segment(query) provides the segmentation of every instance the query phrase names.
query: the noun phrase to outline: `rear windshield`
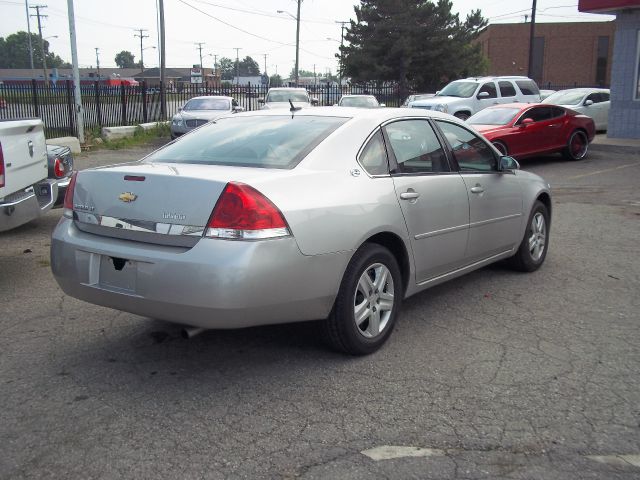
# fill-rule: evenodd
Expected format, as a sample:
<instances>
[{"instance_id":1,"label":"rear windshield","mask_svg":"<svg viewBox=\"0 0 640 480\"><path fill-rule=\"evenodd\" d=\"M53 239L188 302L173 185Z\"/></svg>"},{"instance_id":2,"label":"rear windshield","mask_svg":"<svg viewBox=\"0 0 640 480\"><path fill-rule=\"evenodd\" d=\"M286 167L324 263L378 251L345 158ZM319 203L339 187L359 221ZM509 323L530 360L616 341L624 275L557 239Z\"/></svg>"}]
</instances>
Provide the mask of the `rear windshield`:
<instances>
[{"instance_id":1,"label":"rear windshield","mask_svg":"<svg viewBox=\"0 0 640 480\"><path fill-rule=\"evenodd\" d=\"M339 102L339 106L351 107L370 108L374 108L380 105L374 97L342 97Z\"/></svg>"},{"instance_id":2,"label":"rear windshield","mask_svg":"<svg viewBox=\"0 0 640 480\"><path fill-rule=\"evenodd\" d=\"M266 102L276 103L277 102L287 102L290 100L293 102L309 102L309 97L307 93L302 91L288 90L282 90L278 91L270 91L267 96Z\"/></svg>"},{"instance_id":3,"label":"rear windshield","mask_svg":"<svg viewBox=\"0 0 640 480\"><path fill-rule=\"evenodd\" d=\"M520 112L520 108L487 108L477 113L468 119L467 122L473 125L505 125L512 121L515 116Z\"/></svg>"},{"instance_id":4,"label":"rear windshield","mask_svg":"<svg viewBox=\"0 0 640 480\"><path fill-rule=\"evenodd\" d=\"M229 100L225 99L203 98L205 99L192 99L187 102L184 107L184 110L188 111L199 110L230 110L230 105Z\"/></svg>"},{"instance_id":5,"label":"rear windshield","mask_svg":"<svg viewBox=\"0 0 640 480\"><path fill-rule=\"evenodd\" d=\"M330 134L347 121L349 118L310 116L253 116L224 118L208 124L183 137L179 140L152 154L147 160L153 162L237 166L288 169L295 167L303 158Z\"/></svg>"}]
</instances>

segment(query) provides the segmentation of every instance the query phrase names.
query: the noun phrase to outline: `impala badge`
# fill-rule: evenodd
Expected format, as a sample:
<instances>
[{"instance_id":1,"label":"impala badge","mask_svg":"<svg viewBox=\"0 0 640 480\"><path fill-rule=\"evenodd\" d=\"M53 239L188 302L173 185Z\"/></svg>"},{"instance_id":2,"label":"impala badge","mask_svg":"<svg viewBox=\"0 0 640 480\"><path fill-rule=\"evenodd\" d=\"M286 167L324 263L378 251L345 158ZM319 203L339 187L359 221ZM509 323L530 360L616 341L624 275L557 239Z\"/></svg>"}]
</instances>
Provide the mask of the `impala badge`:
<instances>
[{"instance_id":1,"label":"impala badge","mask_svg":"<svg viewBox=\"0 0 640 480\"><path fill-rule=\"evenodd\" d=\"M127 192L123 193L118 196L119 200L126 203L130 203L136 200L138 196L137 195L130 192Z\"/></svg>"}]
</instances>

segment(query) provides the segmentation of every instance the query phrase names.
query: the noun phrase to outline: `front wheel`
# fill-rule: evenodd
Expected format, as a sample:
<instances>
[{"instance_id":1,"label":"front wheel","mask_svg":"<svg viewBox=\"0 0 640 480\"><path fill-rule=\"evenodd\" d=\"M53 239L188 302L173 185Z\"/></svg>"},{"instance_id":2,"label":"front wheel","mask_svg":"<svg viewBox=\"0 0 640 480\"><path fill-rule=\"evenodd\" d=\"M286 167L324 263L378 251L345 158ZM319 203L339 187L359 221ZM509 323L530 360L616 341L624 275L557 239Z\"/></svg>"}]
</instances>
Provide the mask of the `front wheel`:
<instances>
[{"instance_id":1,"label":"front wheel","mask_svg":"<svg viewBox=\"0 0 640 480\"><path fill-rule=\"evenodd\" d=\"M403 292L401 276L397 261L388 249L376 244L365 244L355 253L346 270L332 311L328 319L323 323L325 337L330 345L337 350L354 355L364 355L372 353L381 347L390 336L402 302Z\"/></svg>"},{"instance_id":2,"label":"front wheel","mask_svg":"<svg viewBox=\"0 0 640 480\"><path fill-rule=\"evenodd\" d=\"M589 143L586 133L580 130L575 130L570 136L563 152L564 157L569 160L581 160L587 155Z\"/></svg>"},{"instance_id":3,"label":"front wheel","mask_svg":"<svg viewBox=\"0 0 640 480\"><path fill-rule=\"evenodd\" d=\"M537 270L543 263L546 257L549 241L549 235L550 219L547 207L541 201L536 201L531 212L525 233L517 252L510 260L510 264L514 269L525 272L531 272Z\"/></svg>"},{"instance_id":4,"label":"front wheel","mask_svg":"<svg viewBox=\"0 0 640 480\"><path fill-rule=\"evenodd\" d=\"M471 115L465 112L457 112L453 115L462 121L466 121L470 116Z\"/></svg>"}]
</instances>

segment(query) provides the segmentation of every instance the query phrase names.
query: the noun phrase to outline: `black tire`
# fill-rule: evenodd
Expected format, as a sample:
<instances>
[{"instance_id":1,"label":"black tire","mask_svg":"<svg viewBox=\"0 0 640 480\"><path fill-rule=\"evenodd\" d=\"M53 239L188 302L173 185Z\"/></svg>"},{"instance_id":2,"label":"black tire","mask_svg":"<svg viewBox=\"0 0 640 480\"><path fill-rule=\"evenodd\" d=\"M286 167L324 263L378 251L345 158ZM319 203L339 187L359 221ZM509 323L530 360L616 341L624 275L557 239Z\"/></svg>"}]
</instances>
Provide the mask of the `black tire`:
<instances>
[{"instance_id":1,"label":"black tire","mask_svg":"<svg viewBox=\"0 0 640 480\"><path fill-rule=\"evenodd\" d=\"M462 121L466 121L471 115L467 112L457 112L453 115Z\"/></svg>"},{"instance_id":2,"label":"black tire","mask_svg":"<svg viewBox=\"0 0 640 480\"><path fill-rule=\"evenodd\" d=\"M404 292L400 270L396 260L389 250L377 244L364 244L353 256L345 271L335 303L328 319L322 322L322 330L326 341L333 349L353 355L365 355L373 353L385 343L391 334L400 309ZM369 283L372 288L370 297L362 295L360 281L366 274L370 278L380 273L378 280L385 281L376 288L375 284ZM359 324L356 323L355 312L357 307L362 307L363 315L369 311L368 317ZM389 293L392 297L390 309L388 304L376 310L376 306L380 307L384 301L388 303ZM373 336L370 330L379 332ZM378 320L376 325L376 311ZM385 268L387 273L384 277Z\"/></svg>"},{"instance_id":3,"label":"black tire","mask_svg":"<svg viewBox=\"0 0 640 480\"><path fill-rule=\"evenodd\" d=\"M509 259L510 266L518 271L527 272L532 272L536 270L543 264L548 250L550 230L550 219L547 207L541 201L536 201L530 214L524 236L516 254ZM542 234L544 243L541 254L535 247L530 245L535 241L538 242ZM543 235L539 230L539 224L540 216L544 221L543 227L544 229ZM540 248L539 242L537 245ZM534 218L536 222L534 225Z\"/></svg>"},{"instance_id":4,"label":"black tire","mask_svg":"<svg viewBox=\"0 0 640 480\"><path fill-rule=\"evenodd\" d=\"M588 152L589 142L586 133L581 130L575 130L568 138L567 145L563 151L563 156L568 160L575 161L584 159Z\"/></svg>"},{"instance_id":5,"label":"black tire","mask_svg":"<svg viewBox=\"0 0 640 480\"><path fill-rule=\"evenodd\" d=\"M507 146L501 141L494 141L493 144L498 150L501 154L503 156L507 156L509 155Z\"/></svg>"}]
</instances>

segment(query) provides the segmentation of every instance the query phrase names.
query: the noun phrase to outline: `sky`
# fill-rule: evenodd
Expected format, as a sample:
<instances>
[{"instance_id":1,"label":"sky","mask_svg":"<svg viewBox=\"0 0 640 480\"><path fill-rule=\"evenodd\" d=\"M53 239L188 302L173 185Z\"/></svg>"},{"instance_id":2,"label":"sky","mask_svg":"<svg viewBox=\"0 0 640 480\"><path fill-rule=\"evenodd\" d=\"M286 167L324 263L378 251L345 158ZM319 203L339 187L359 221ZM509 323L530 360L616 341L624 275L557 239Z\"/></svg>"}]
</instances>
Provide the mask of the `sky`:
<instances>
[{"instance_id":1,"label":"sky","mask_svg":"<svg viewBox=\"0 0 640 480\"><path fill-rule=\"evenodd\" d=\"M287 77L295 64L296 0L165 0L166 58L168 67L188 67L201 62L197 42L202 42L203 66L213 68L214 55L235 58L237 47L241 59L249 55L258 62L262 71L266 68L270 75L277 73ZM145 29L143 42L145 67L158 67L158 37L156 0L74 0L80 67L95 67L97 47L101 67L115 67L114 55L123 50L132 51L137 62L140 58L140 39L134 36L136 29ZM359 0L303 0L301 5L300 52L300 69L322 73L328 70L335 72L337 67L337 54L342 29L336 21L347 21L355 16L353 7L360 4ZM29 5L47 5L40 11L48 17L42 19L43 35L50 43L50 50L70 62L71 56L67 10L68 0L29 0ZM532 0L453 0L453 10L463 18L473 9L479 8L490 23L521 23L531 11ZM610 21L614 16L578 13L577 0L537 0L537 22ZM25 0L0 0L0 13L3 20L0 26L0 36L5 37L20 30L27 30ZM31 31L37 34L37 20L34 16L31 20Z\"/></svg>"}]
</instances>

